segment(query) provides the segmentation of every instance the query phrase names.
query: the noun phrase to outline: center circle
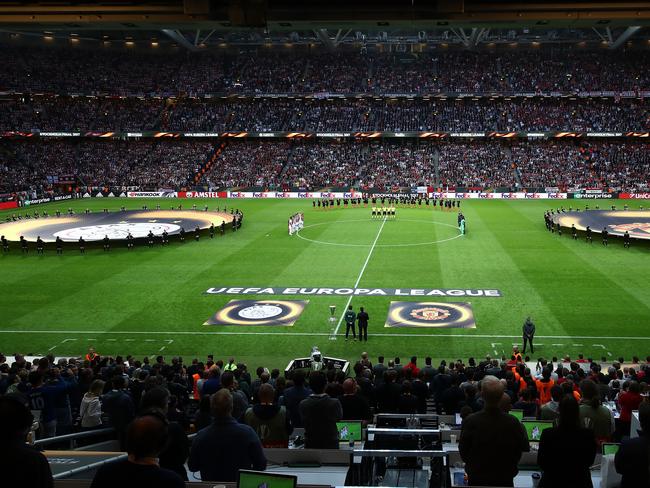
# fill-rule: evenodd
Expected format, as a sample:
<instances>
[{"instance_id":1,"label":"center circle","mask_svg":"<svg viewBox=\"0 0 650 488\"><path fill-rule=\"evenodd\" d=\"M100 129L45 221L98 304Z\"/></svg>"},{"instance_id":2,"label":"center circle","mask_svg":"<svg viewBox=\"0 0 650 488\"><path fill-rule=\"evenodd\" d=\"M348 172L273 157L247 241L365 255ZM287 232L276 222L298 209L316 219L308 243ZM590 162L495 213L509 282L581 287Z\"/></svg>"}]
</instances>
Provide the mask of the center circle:
<instances>
[{"instance_id":1,"label":"center circle","mask_svg":"<svg viewBox=\"0 0 650 488\"><path fill-rule=\"evenodd\" d=\"M434 221L418 219L398 219L400 220L391 221L391 225L396 222L412 222L449 227L457 230L458 234L448 238L424 242L396 244L376 244L375 247L383 247L387 248L394 247L411 247L437 244L450 241L462 237L459 229L454 225L446 223ZM343 243L327 241L323 241L306 237L300 234L306 230L315 227L340 223L368 222L368 219L355 219L353 220L342 220L330 222L322 222L308 225L295 234L299 238L306 241L319 244L346 247L361 247L365 248L372 247L372 243L366 244Z\"/></svg>"},{"instance_id":2,"label":"center circle","mask_svg":"<svg viewBox=\"0 0 650 488\"><path fill-rule=\"evenodd\" d=\"M139 238L146 237L151 232L158 237L165 231L172 233L177 231L181 228L178 225L170 223L154 223L142 222L140 223L121 223L75 227L62 230L53 234L55 237L59 237L64 241L76 241L81 237L87 241L97 241L101 240L106 236L114 240L126 239L129 231L134 238Z\"/></svg>"},{"instance_id":3,"label":"center circle","mask_svg":"<svg viewBox=\"0 0 650 488\"><path fill-rule=\"evenodd\" d=\"M281 307L274 305L256 305L248 307L241 309L238 313L238 315L243 318L252 320L257 319L268 319L280 315L283 311Z\"/></svg>"}]
</instances>

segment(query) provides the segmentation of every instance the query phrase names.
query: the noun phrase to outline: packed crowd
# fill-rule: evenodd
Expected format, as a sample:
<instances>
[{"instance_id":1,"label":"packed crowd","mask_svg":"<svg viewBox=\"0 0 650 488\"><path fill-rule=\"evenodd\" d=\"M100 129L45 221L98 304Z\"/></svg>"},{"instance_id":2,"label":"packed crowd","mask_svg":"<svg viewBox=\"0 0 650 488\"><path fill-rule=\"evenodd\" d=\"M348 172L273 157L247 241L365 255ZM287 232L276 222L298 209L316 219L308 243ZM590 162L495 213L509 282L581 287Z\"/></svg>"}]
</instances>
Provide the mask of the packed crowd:
<instances>
[{"instance_id":1,"label":"packed crowd","mask_svg":"<svg viewBox=\"0 0 650 488\"><path fill-rule=\"evenodd\" d=\"M121 53L96 49L46 47L41 49L30 47L7 46L0 54L0 61L5 68L0 75L0 91L69 93L150 94L259 93L312 93L325 92L354 93L525 92L636 91L650 87L648 52L630 50L621 52L595 51L575 49L568 55L565 47L533 50L431 51L417 54L397 53L375 53L361 54L357 51L324 52L319 50L278 52L278 48L259 47L248 51L216 53L141 54L136 51Z\"/></svg>"},{"instance_id":2,"label":"packed crowd","mask_svg":"<svg viewBox=\"0 0 650 488\"><path fill-rule=\"evenodd\" d=\"M29 190L42 194L54 188L66 191L110 188L114 190L139 189L153 190L184 187L193 181L194 176L208 160L214 149L213 144L190 141L121 141L73 142L55 140L43 142L32 141L24 142L6 142L0 145L0 192L24 191Z\"/></svg>"},{"instance_id":3,"label":"packed crowd","mask_svg":"<svg viewBox=\"0 0 650 488\"><path fill-rule=\"evenodd\" d=\"M434 413L460 416L463 421L460 450L470 436L471 415L493 407L502 411L521 410L524 417L562 422L564 397L576 402L581 426L589 430L592 444L618 440L630 435L632 410L648 408L650 357L643 361L636 357L627 362L622 357L605 366L585 356L545 359L539 357L535 366L515 348L510 357L443 361L435 366L429 356L421 363L416 356L403 363L399 357L387 360L380 355L375 363L365 352L354 363L349 375L325 363L325 370L311 372L307 378L303 369L285 373L260 367L253 371L233 358L218 361L212 356L187 363L180 357L139 360L130 356L99 356L92 347L84 358L55 360L52 355L29 362L17 354L11 364L0 354L0 396L12 397L40 414L40 419L29 428L35 438L45 438L72 432L111 426L123 449L131 447L134 421L153 412L166 419L172 439L160 453L160 465L186 479L185 461L192 471L200 471L204 480L233 481L238 466L254 464L257 469L264 469L266 461L260 447L287 447L293 428L304 428L305 448L338 448L338 436L334 423L339 420L371 421L374 413ZM499 382L499 398L491 399L483 389L493 381ZM190 451L187 434L199 431ZM224 449L232 450L225 460L214 454ZM259 451L251 450L250 442L258 443Z\"/></svg>"},{"instance_id":4,"label":"packed crowd","mask_svg":"<svg viewBox=\"0 0 650 488\"><path fill-rule=\"evenodd\" d=\"M344 99L268 98L221 100L183 98L164 102L158 99L65 97L18 97L0 102L0 131L133 131L154 130L195 132L200 131L218 132L235 131L267 132L272 131L346 132L363 131L425 131L470 132L503 131L642 131L650 129L650 113L647 103L641 101L586 99L574 100L541 98L501 100L448 100L348 98Z\"/></svg>"},{"instance_id":5,"label":"packed crowd","mask_svg":"<svg viewBox=\"0 0 650 488\"><path fill-rule=\"evenodd\" d=\"M415 356L408 361L380 356L375 364L365 352L354 364L349 376L337 369L325 369L327 383L324 390L330 397L340 399L343 406L342 419L369 421L373 413L433 413L464 416L482 409L478 383L486 374L505 380L507 408L523 410L524 417L551 420L557 419L557 399L564 391L598 410L592 419L597 438L605 442L629 434L630 413L643 401L648 401L650 366L650 356L644 361L635 356L627 362L621 357L602 368L601 361L583 357L538 358L534 369L528 366L536 362L515 349L511 357L442 361L436 366L428 356L421 364ZM170 418L180 422L186 431L198 430L210 424L206 398L223 388L229 388L236 396L234 418L244 422L247 407L259 403L260 387L266 384L273 388L272 402L284 406L287 411L287 424L304 428L299 402L311 393L303 371L284 373L258 366L253 373L247 365L230 358L226 361L209 356L204 360L195 357L189 365L180 357L139 360L131 356L99 356L92 348L85 358L55 359L52 355L28 362L19 354L10 362L0 353L0 395L11 394L23 395L42 411L42 421L36 436L41 438L68 433L79 427L97 427L101 425L126 426L123 416L132 417L146 392L155 387L165 387L170 393ZM110 398L115 391L123 390L129 408L112 410ZM350 394L358 395L355 399L344 398ZM116 378L121 388L115 388Z\"/></svg>"},{"instance_id":6,"label":"packed crowd","mask_svg":"<svg viewBox=\"0 0 650 488\"><path fill-rule=\"evenodd\" d=\"M388 190L424 185L448 188L517 190L556 187L563 190L593 187L644 191L650 187L650 153L645 142L624 143L560 141L556 140L519 142L507 141L454 142L372 140L365 142L355 141L289 140L271 141L231 140L216 152L214 143L191 141L95 141L71 142L54 139L50 141L5 141L0 146L0 192L32 190L40 194L50 189L107 189L118 190L133 189L150 190L187 188L196 186L213 190L228 188L253 188L273 190L339 188Z\"/></svg>"}]
</instances>

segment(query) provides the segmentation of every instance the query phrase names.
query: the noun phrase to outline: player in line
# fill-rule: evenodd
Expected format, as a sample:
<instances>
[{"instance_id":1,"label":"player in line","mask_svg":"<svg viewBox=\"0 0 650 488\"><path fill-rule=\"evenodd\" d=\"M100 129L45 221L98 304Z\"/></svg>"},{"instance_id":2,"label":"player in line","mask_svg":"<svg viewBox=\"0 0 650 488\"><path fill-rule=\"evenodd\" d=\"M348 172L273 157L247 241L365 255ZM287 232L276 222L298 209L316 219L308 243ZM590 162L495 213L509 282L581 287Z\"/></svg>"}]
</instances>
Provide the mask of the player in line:
<instances>
[{"instance_id":1,"label":"player in line","mask_svg":"<svg viewBox=\"0 0 650 488\"><path fill-rule=\"evenodd\" d=\"M385 206L379 207L373 206L371 210L371 219L395 219L396 215L396 211L395 207L383 207Z\"/></svg>"}]
</instances>

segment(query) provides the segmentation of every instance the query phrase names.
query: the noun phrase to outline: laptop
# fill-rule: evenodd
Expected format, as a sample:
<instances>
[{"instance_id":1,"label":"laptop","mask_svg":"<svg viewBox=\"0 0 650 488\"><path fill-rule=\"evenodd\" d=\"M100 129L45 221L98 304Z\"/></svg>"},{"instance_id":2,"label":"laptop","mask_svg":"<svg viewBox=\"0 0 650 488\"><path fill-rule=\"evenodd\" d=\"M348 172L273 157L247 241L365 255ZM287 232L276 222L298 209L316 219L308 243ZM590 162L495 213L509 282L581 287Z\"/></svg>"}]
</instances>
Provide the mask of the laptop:
<instances>
[{"instance_id":1,"label":"laptop","mask_svg":"<svg viewBox=\"0 0 650 488\"><path fill-rule=\"evenodd\" d=\"M296 488L297 482L297 476L289 475L283 475L271 473L246 470L240 470L239 473L237 487L240 488Z\"/></svg>"},{"instance_id":2,"label":"laptop","mask_svg":"<svg viewBox=\"0 0 650 488\"><path fill-rule=\"evenodd\" d=\"M602 446L602 455L615 455L618 451L620 447L620 443L603 443Z\"/></svg>"},{"instance_id":3,"label":"laptop","mask_svg":"<svg viewBox=\"0 0 650 488\"><path fill-rule=\"evenodd\" d=\"M520 421L524 420L523 419L523 410L520 410L514 409L509 411L509 414L513 416L519 420Z\"/></svg>"},{"instance_id":4,"label":"laptop","mask_svg":"<svg viewBox=\"0 0 650 488\"><path fill-rule=\"evenodd\" d=\"M539 442L541 438L542 432L547 429L553 427L553 423L554 422L550 421L523 420L522 423L526 431L529 442Z\"/></svg>"},{"instance_id":5,"label":"laptop","mask_svg":"<svg viewBox=\"0 0 650 488\"><path fill-rule=\"evenodd\" d=\"M342 421L336 423L340 442L348 442L350 441L359 442L363 440L362 434L363 434L361 421Z\"/></svg>"}]
</instances>

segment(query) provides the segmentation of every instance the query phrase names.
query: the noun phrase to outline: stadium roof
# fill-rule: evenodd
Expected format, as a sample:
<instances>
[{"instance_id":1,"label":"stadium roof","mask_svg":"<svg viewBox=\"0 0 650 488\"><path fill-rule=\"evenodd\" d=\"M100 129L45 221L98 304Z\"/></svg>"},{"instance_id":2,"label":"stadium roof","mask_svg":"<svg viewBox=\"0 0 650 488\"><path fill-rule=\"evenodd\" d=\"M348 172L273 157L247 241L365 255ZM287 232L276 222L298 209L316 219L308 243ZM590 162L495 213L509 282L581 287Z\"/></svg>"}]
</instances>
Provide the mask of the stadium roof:
<instances>
[{"instance_id":1,"label":"stadium roof","mask_svg":"<svg viewBox=\"0 0 650 488\"><path fill-rule=\"evenodd\" d=\"M331 49L340 45L360 43L427 44L447 44L470 48L493 43L550 43L595 42L616 49L631 39L647 41L650 30L650 2L634 2L573 1L573 2L450 0L313 0L307 2L284 0L158 0L152 1L55 2L3 2L0 6L0 31L8 34L95 41L116 40L134 42L142 41L180 45L190 50L226 44L247 45L288 43L299 44L321 43Z\"/></svg>"}]
</instances>

